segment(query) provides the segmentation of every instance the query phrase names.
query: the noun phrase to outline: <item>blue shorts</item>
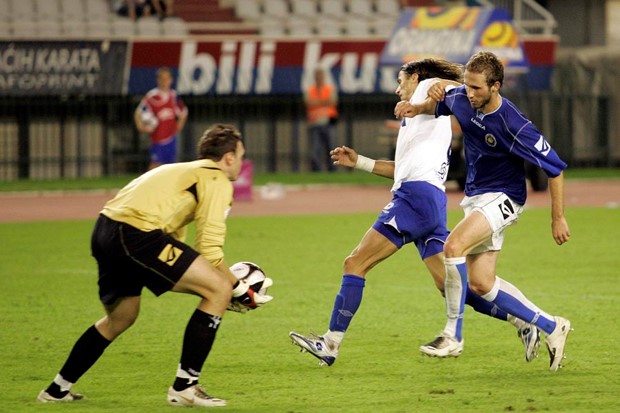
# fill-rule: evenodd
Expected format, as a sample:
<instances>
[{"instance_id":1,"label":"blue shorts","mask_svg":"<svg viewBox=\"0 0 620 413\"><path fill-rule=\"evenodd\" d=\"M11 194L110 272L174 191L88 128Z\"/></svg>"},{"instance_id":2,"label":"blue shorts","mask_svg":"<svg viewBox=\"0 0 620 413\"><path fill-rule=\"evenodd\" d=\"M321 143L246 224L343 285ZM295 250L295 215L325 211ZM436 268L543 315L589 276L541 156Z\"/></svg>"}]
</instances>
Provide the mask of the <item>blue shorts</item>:
<instances>
[{"instance_id":1,"label":"blue shorts","mask_svg":"<svg viewBox=\"0 0 620 413\"><path fill-rule=\"evenodd\" d=\"M421 181L414 181L410 182L404 182L398 190L394 192L392 201L386 205L372 227L387 238L400 249L406 244L413 242L415 243L422 259L429 257L442 252L445 241L449 234L447 227L447 198L445 192L431 184Z\"/></svg>"},{"instance_id":2,"label":"blue shorts","mask_svg":"<svg viewBox=\"0 0 620 413\"><path fill-rule=\"evenodd\" d=\"M175 135L168 142L161 144L151 144L150 151L150 157L151 161L156 163L165 164L173 163L177 161L177 140Z\"/></svg>"}]
</instances>

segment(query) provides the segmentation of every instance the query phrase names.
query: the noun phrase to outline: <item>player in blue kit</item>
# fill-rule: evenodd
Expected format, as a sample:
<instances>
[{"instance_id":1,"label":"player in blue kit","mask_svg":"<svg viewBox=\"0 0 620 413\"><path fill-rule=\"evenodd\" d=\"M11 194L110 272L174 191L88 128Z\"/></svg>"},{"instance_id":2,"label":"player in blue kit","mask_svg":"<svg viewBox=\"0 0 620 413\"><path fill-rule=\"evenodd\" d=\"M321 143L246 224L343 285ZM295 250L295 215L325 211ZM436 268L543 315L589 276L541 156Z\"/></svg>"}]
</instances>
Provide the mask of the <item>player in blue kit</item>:
<instances>
[{"instance_id":1,"label":"player in blue kit","mask_svg":"<svg viewBox=\"0 0 620 413\"><path fill-rule=\"evenodd\" d=\"M570 240L570 231L564 213L563 186L563 171L567 165L561 160L542 134L511 102L500 95L504 74L502 62L492 53L482 51L472 56L466 65L463 86L453 87L450 82L439 81L429 88L428 98L422 103L399 102L394 110L397 117L413 117L421 114L454 115L463 130L467 170L465 197L461 204L466 214L449 235L444 246L446 273L445 295L448 320L444 331L433 341L419 348L424 353L436 357L457 356L463 351L462 320L465 299L469 281L469 288L504 311L534 325L546 334L545 342L550 355L550 369L555 372L561 367L566 340L571 327L570 320L546 313L526 298L518 288L496 275L496 263L502 246L504 229L516 222L522 211L527 196L524 161L529 161L543 169L549 177L553 238L559 246Z\"/></svg>"},{"instance_id":2,"label":"player in blue kit","mask_svg":"<svg viewBox=\"0 0 620 413\"><path fill-rule=\"evenodd\" d=\"M358 154L351 148L343 146L330 151L334 163L341 166L352 167L395 180L392 187L393 199L385 207L371 228L367 231L358 245L345 260L342 283L334 304L328 330L323 336L307 336L294 332L288 333L294 343L326 364L331 365L335 362L344 335L361 303L366 274L376 265L396 252L406 244L414 242L439 291L444 289L445 270L443 252L443 243L447 237L445 180L447 175L452 134L450 119L429 115L402 120L398 136L394 161L373 160ZM396 93L403 101L422 102L427 97L428 89L434 82L433 78L440 77L461 81L462 67L446 61L435 59L425 59L406 63L399 72ZM477 311L513 323L518 330L526 346L526 359L534 358L539 338L538 331L515 317L511 317L491 303L470 292L467 296L467 303Z\"/></svg>"}]
</instances>

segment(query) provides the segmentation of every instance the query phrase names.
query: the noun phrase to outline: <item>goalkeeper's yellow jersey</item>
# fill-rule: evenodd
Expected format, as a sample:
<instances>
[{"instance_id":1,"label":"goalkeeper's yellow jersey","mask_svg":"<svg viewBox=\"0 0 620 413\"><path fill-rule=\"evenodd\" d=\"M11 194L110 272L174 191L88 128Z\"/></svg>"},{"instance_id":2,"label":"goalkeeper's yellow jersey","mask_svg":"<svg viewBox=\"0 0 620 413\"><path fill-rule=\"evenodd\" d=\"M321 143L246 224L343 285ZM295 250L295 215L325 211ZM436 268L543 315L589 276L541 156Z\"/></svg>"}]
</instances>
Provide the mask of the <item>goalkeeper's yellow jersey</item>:
<instances>
[{"instance_id":1,"label":"goalkeeper's yellow jersey","mask_svg":"<svg viewBox=\"0 0 620 413\"><path fill-rule=\"evenodd\" d=\"M226 221L233 199L233 185L213 160L197 160L197 161L169 164L160 166L140 176L121 189L115 197L106 203L101 213L113 220L125 223L144 231L161 230L181 241L185 240L186 226L194 220L196 224L196 250L216 266L222 262L224 256L223 249L226 232Z\"/></svg>"}]
</instances>

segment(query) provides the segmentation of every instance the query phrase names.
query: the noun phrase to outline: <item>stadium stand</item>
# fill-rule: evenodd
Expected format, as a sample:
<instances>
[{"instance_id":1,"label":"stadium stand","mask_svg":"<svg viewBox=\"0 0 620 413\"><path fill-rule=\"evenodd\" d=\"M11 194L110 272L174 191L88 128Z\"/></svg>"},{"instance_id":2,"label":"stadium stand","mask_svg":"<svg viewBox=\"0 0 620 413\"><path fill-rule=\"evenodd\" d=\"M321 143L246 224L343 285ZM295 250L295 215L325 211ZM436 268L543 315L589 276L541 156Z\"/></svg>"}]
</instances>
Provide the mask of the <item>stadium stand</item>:
<instances>
[{"instance_id":1,"label":"stadium stand","mask_svg":"<svg viewBox=\"0 0 620 413\"><path fill-rule=\"evenodd\" d=\"M388 37L402 7L436 4L433 0L175 0L175 16L161 20L154 17L143 17L133 21L125 17L117 16L113 9L114 2L110 0L4 0L4 7L0 8L0 34L3 38L16 39L90 38L145 37L175 37L189 35L252 35L304 37L313 36L340 37L350 36L359 37Z\"/></svg>"},{"instance_id":2,"label":"stadium stand","mask_svg":"<svg viewBox=\"0 0 620 413\"><path fill-rule=\"evenodd\" d=\"M147 37L176 36L189 34L189 30L184 20L176 17L167 18L162 21L155 18L144 18L133 22L127 18L117 16L112 8L110 0L3 0L0 10L0 35L6 39L76 39L126 37L138 36ZM217 0L203 2L217 4ZM230 16L235 19L233 11L229 11ZM190 0L184 1L189 4Z\"/></svg>"}]
</instances>

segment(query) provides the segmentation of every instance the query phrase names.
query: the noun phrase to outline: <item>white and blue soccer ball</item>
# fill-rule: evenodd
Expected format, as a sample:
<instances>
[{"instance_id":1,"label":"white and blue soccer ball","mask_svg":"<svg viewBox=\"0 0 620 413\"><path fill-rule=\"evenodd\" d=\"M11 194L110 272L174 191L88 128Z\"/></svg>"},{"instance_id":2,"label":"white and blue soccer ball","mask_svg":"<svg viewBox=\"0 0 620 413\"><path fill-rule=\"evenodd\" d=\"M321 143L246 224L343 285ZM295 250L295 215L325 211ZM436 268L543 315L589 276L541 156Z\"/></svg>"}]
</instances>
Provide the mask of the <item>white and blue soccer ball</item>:
<instances>
[{"instance_id":1,"label":"white and blue soccer ball","mask_svg":"<svg viewBox=\"0 0 620 413\"><path fill-rule=\"evenodd\" d=\"M238 262L232 265L230 269L237 279L245 281L253 291L257 292L262 295L266 294L268 288L272 285L272 281L266 275L260 266L252 262L245 261L243 262Z\"/></svg>"},{"instance_id":2,"label":"white and blue soccer ball","mask_svg":"<svg viewBox=\"0 0 620 413\"><path fill-rule=\"evenodd\" d=\"M150 110L146 107L141 110L140 117L141 121L144 125L154 129L157 127L159 122L157 116Z\"/></svg>"}]
</instances>

